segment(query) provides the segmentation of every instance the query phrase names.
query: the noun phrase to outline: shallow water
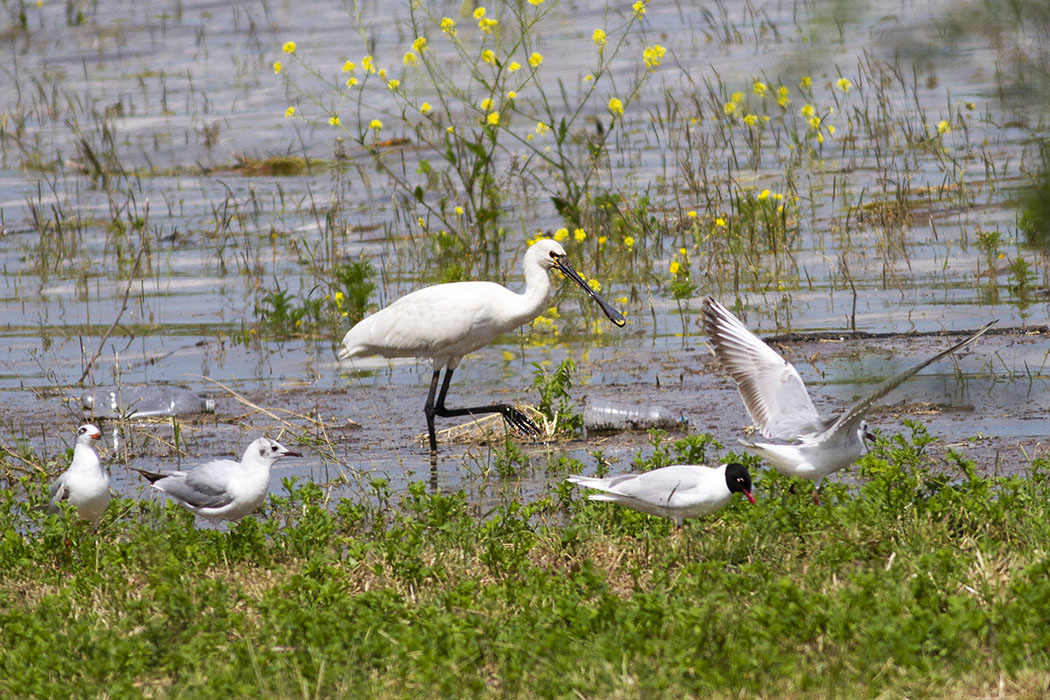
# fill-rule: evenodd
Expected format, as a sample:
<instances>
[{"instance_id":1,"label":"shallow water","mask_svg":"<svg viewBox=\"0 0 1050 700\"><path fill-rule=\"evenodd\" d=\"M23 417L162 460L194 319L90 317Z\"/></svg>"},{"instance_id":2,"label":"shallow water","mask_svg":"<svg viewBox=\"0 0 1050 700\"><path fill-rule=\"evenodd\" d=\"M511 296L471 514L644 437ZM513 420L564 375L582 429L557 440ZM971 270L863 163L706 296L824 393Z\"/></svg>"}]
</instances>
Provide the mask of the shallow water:
<instances>
[{"instance_id":1,"label":"shallow water","mask_svg":"<svg viewBox=\"0 0 1050 700\"><path fill-rule=\"evenodd\" d=\"M392 63L412 42L403 11L363 5L368 51L341 3L158 3L98 3L80 26L69 26L59 3L28 9L27 31L4 27L9 79L0 82L4 122L0 175L1 334L7 350L0 366L7 432L52 457L70 444L81 413L70 403L89 357L100 353L88 385L178 383L217 399L217 415L183 424L176 452L171 423L155 422L106 433L118 489L140 489L123 464L164 468L237 453L261 431L277 437L285 424L234 399L226 386L302 431L332 441L334 452L312 451L278 473L328 482L344 474L354 491L379 474L401 487L412 479L485 491L492 450L482 445L445 447L435 478L417 436L426 428L421 411L431 369L417 363L376 361L351 370L334 360L338 336L301 340L249 335L262 292L278 285L298 295L315 286L310 260L367 257L379 271L378 306L434 278L421 237L377 174L348 169L274 178L235 168L239 156L300 155L326 159L343 148L329 129L282 118L290 98L270 67L289 38L316 65L333 65L371 52ZM678 177L677 157L701 158L718 181L785 192L785 174L767 154L757 167L726 169L738 141L719 141L706 102L696 129L711 139L705 153L684 153L664 142L651 121L666 114L664 88L681 95L721 80L727 92L746 91L755 79L795 87L801 75L813 74L824 107L838 100L838 134L861 113L862 63L899 57L914 90L890 84L885 106L895 123L932 124L949 117L955 125L943 143L962 166L949 178L939 158L917 156L892 139L882 146L828 141L821 166L791 174L800 193L798 235L781 290L764 275L738 283L708 278L682 312L658 279L605 287L609 299L636 292L627 329L588 330L575 299L561 303L561 336L541 342L525 333L510 334L467 359L456 373L449 405L471 393L500 400L528 400L534 362L553 364L571 355L579 366L574 395L651 401L680 410L729 446L747 421L734 391L711 363L695 316L703 293L745 300L748 324L763 334L855 329L880 333L973 329L994 318L1002 328L1040 326L1050 315L1046 255L1019 245L1013 197L1032 159L1024 103L1005 101L993 67L1003 58L990 38L975 32L943 41L938 26L955 6L884 3L836 27L820 21L824 4L795 2L705 14L683 6L650 6L645 29L614 62L613 75L623 84L635 73L642 47L660 41L669 55L630 111L604 186L626 193L649 191L662 217L704 207L666 184ZM990 466L1016 472L1048 448L1047 335L988 335L954 364L942 362L889 396L876 421L886 431L915 416L948 442L964 442ZM824 409L833 410L947 341L884 340L785 345ZM579 90L592 27L616 25L626 16L563 4L552 9L542 36L544 80ZM545 197L507 199L509 235L498 276L520 286L517 264L528 236L561 225ZM624 470L647 437L601 436L545 448L584 458L597 447ZM863 221L858 204L889 200L902 188L912 193L905 224ZM108 144L126 175L106 183L86 173L80 138L104 155ZM989 285L976 234L994 229L1003 233L996 283ZM1019 257L1029 261L1036 275L1026 300L1012 291L1005 266ZM542 490L549 477L539 468L515 486ZM839 75L857 84L852 96L834 90ZM965 205L954 196L960 176L971 191ZM438 32L430 31L432 50L448 59ZM676 246L671 244L654 267L662 274ZM843 258L858 292L855 298L844 277ZM410 172L421 155L404 152ZM769 255L756 255L760 267L774 265ZM142 244L139 273L130 274Z\"/></svg>"}]
</instances>

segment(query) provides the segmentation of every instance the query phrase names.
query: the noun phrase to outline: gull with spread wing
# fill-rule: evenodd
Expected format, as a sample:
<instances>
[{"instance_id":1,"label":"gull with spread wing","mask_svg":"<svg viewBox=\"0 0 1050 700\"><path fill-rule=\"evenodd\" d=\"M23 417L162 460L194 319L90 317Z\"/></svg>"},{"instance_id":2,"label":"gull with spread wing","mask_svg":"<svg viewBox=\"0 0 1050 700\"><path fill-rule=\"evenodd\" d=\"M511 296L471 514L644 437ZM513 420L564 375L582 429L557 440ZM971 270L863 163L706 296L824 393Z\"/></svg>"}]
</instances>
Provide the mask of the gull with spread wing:
<instances>
[{"instance_id":1,"label":"gull with spread wing","mask_svg":"<svg viewBox=\"0 0 1050 700\"><path fill-rule=\"evenodd\" d=\"M837 416L820 416L796 368L752 333L727 309L709 296L703 304L703 322L719 362L734 380L757 431L763 436L778 442L740 442L764 458L782 474L799 476L819 483L822 478L851 464L862 454L864 439L873 440L864 417L872 405L928 365L972 343L996 322L990 322L962 341L883 382L870 394ZM819 497L814 490L814 501Z\"/></svg>"}]
</instances>

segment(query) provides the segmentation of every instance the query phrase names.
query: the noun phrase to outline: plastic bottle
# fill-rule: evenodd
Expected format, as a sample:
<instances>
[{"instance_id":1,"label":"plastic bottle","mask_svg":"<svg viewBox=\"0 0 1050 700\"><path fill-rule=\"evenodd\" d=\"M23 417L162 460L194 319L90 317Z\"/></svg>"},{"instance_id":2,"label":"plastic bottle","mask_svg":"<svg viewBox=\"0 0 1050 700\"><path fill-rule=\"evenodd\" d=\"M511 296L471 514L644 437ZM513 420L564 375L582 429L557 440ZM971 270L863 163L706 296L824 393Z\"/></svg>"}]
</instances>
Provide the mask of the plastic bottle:
<instances>
[{"instance_id":1,"label":"plastic bottle","mask_svg":"<svg viewBox=\"0 0 1050 700\"><path fill-rule=\"evenodd\" d=\"M584 408L584 425L587 430L644 430L652 428L676 428L689 421L685 417L661 406L639 406L618 404L600 400L594 400L587 403Z\"/></svg>"},{"instance_id":2,"label":"plastic bottle","mask_svg":"<svg viewBox=\"0 0 1050 700\"><path fill-rule=\"evenodd\" d=\"M85 391L81 397L81 403L85 412L89 412L98 417L133 417L170 416L214 412L215 408L214 400L200 397L191 391L177 386L123 386L119 393L114 390L99 389Z\"/></svg>"}]
</instances>

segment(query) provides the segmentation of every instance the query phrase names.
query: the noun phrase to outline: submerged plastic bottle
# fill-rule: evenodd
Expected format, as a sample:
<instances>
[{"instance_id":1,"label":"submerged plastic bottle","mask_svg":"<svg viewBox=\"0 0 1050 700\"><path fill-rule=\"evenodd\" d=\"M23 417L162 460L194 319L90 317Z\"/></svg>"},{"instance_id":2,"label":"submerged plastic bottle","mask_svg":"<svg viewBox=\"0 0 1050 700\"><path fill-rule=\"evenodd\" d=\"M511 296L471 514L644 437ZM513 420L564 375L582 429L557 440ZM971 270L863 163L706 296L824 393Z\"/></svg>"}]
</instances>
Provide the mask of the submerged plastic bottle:
<instances>
[{"instance_id":1,"label":"submerged plastic bottle","mask_svg":"<svg viewBox=\"0 0 1050 700\"><path fill-rule=\"evenodd\" d=\"M98 389L85 391L81 397L81 403L85 412L89 412L98 417L134 417L171 416L214 412L215 408L214 400L200 397L191 391L177 386L123 386L119 393L115 390Z\"/></svg>"},{"instance_id":2,"label":"submerged plastic bottle","mask_svg":"<svg viewBox=\"0 0 1050 700\"><path fill-rule=\"evenodd\" d=\"M584 425L587 430L644 430L652 428L676 428L688 422L687 418L661 406L640 406L617 404L600 400L594 400L587 403L584 408Z\"/></svg>"}]
</instances>

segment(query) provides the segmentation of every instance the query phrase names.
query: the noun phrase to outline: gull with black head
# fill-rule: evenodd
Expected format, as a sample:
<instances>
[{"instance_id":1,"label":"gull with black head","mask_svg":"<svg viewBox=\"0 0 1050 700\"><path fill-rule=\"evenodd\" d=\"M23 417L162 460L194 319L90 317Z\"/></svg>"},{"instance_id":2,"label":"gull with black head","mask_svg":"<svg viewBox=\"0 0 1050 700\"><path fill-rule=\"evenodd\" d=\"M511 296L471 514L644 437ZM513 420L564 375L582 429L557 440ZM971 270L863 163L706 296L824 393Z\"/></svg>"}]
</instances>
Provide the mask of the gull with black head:
<instances>
[{"instance_id":1,"label":"gull with black head","mask_svg":"<svg viewBox=\"0 0 1050 700\"><path fill-rule=\"evenodd\" d=\"M641 512L673 520L680 527L683 520L712 514L726 505L734 493L741 493L751 504L755 503L750 475L747 468L737 462L714 467L695 465L673 465L641 473L602 478L573 475L566 478L570 483L602 491L588 496L590 500L615 502Z\"/></svg>"}]
</instances>

